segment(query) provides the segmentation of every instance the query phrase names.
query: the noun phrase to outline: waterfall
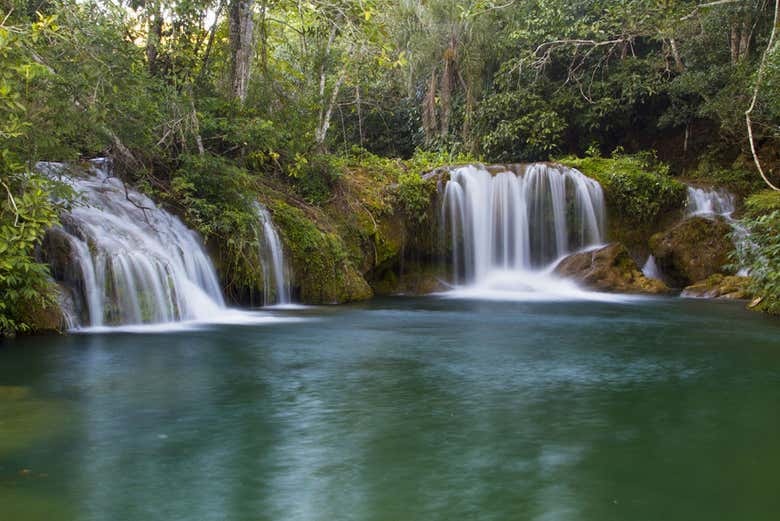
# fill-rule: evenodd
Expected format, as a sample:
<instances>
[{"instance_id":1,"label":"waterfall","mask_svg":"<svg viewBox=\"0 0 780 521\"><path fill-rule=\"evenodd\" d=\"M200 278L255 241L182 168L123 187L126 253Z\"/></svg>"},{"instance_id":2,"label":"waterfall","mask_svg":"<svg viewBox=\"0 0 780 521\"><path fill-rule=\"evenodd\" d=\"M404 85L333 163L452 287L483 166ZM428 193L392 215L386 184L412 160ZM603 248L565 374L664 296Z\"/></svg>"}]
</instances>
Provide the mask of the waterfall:
<instances>
[{"instance_id":1,"label":"waterfall","mask_svg":"<svg viewBox=\"0 0 780 521\"><path fill-rule=\"evenodd\" d=\"M264 286L264 304L286 304L290 302L290 286L287 276L287 267L285 263L284 254L281 242L267 209L259 203L255 203L255 207L261 227L260 247L259 256L263 270Z\"/></svg>"},{"instance_id":2,"label":"waterfall","mask_svg":"<svg viewBox=\"0 0 780 521\"><path fill-rule=\"evenodd\" d=\"M212 319L225 306L215 270L196 233L189 229L176 217L156 206L151 199L123 184L120 180L109 175L105 161L95 160L88 175L70 175L64 165L53 163L39 163L38 169L61 178L79 194L79 201L62 219L62 226L53 232L63 237L70 250L65 258L49 257L55 272L73 271L77 287L74 296L82 300L78 308L84 310L90 326L157 323L194 319Z\"/></svg>"},{"instance_id":3,"label":"waterfall","mask_svg":"<svg viewBox=\"0 0 780 521\"><path fill-rule=\"evenodd\" d=\"M711 188L708 189L689 186L687 188L688 195L686 209L686 217L699 216L721 216L729 218L735 210L735 199L734 195L724 190L718 190Z\"/></svg>"},{"instance_id":4,"label":"waterfall","mask_svg":"<svg viewBox=\"0 0 780 521\"><path fill-rule=\"evenodd\" d=\"M452 263L455 282L479 283L491 273L499 271L537 271L565 255L577 250L602 243L605 233L605 207L603 193L600 184L574 169L544 164L532 164L522 167L518 173L506 171L493 175L481 166L465 166L453 170L444 189L442 211L442 217L452 245Z\"/></svg>"},{"instance_id":5,"label":"waterfall","mask_svg":"<svg viewBox=\"0 0 780 521\"><path fill-rule=\"evenodd\" d=\"M651 253L647 259L641 270L645 277L655 279L662 280L662 276L660 271L657 265L655 257Z\"/></svg>"}]
</instances>

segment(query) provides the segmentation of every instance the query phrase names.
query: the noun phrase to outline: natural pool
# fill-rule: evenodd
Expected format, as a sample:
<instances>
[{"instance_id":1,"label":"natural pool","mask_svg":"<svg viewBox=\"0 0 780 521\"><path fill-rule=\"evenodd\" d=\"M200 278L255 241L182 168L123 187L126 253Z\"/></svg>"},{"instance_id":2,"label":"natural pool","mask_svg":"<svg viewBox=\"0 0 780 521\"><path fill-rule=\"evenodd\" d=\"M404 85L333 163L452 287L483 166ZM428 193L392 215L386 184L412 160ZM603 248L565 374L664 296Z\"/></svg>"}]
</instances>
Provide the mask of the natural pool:
<instances>
[{"instance_id":1,"label":"natural pool","mask_svg":"<svg viewBox=\"0 0 780 521\"><path fill-rule=\"evenodd\" d=\"M124 333L22 338L0 344L0 520L106 520L589 520L777 520L780 503L780 321L742 310L739 304L678 299L643 299L620 302L492 302L431 297L381 299L357 305L271 312L304 320L252 325L225 325L166 333Z\"/></svg>"}]
</instances>

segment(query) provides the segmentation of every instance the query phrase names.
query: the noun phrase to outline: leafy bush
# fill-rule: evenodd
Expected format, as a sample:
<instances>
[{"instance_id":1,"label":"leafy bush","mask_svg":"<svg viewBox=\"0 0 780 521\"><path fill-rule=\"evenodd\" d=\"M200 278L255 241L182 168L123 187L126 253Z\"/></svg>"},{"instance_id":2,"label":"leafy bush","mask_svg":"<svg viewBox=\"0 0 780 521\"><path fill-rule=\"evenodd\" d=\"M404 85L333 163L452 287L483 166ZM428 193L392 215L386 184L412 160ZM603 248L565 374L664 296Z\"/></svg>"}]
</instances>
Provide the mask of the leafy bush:
<instances>
[{"instance_id":1,"label":"leafy bush","mask_svg":"<svg viewBox=\"0 0 780 521\"><path fill-rule=\"evenodd\" d=\"M780 314L780 210L775 210L770 213L751 219L747 219L742 222L750 234L748 241L744 241L738 250L737 255L741 265L748 267L752 279L751 289L754 293L762 298L760 308L774 314Z\"/></svg>"},{"instance_id":2,"label":"leafy bush","mask_svg":"<svg viewBox=\"0 0 780 521\"><path fill-rule=\"evenodd\" d=\"M603 158L596 155L583 158L567 157L560 159L561 163L579 170L598 181L603 187L609 210L627 222L643 226L656 222L664 213L682 208L686 199L686 188L684 184L671 177L668 172L668 166L657 162L652 154L623 155L618 151L610 158Z\"/></svg>"},{"instance_id":3,"label":"leafy bush","mask_svg":"<svg viewBox=\"0 0 780 521\"><path fill-rule=\"evenodd\" d=\"M57 198L67 197L70 193L63 186L33 173L19 174L9 174L5 168L0 176L2 200L0 200L0 296L0 335L10 335L20 332L26 332L35 328L34 317L45 309L56 305L56 295L47 265L36 262L34 255L35 249L40 243L47 228L57 223L59 206L53 199L56 193ZM0 161L0 168L8 166Z\"/></svg>"},{"instance_id":4,"label":"leafy bush","mask_svg":"<svg viewBox=\"0 0 780 521\"><path fill-rule=\"evenodd\" d=\"M755 217L775 211L780 209L780 192L772 190L763 190L752 195L745 200L745 206L746 212L749 217Z\"/></svg>"},{"instance_id":5,"label":"leafy bush","mask_svg":"<svg viewBox=\"0 0 780 521\"><path fill-rule=\"evenodd\" d=\"M400 175L396 193L397 203L410 223L418 225L423 223L427 219L429 211L432 205L432 199L436 191L436 182L433 178L425 180L418 172L407 172Z\"/></svg>"},{"instance_id":6,"label":"leafy bush","mask_svg":"<svg viewBox=\"0 0 780 521\"><path fill-rule=\"evenodd\" d=\"M476 120L477 135L481 135L481 150L490 161L530 161L547 159L551 153L558 150L563 140L563 134L567 127L566 122L544 98L525 89L493 94L481 102Z\"/></svg>"}]
</instances>

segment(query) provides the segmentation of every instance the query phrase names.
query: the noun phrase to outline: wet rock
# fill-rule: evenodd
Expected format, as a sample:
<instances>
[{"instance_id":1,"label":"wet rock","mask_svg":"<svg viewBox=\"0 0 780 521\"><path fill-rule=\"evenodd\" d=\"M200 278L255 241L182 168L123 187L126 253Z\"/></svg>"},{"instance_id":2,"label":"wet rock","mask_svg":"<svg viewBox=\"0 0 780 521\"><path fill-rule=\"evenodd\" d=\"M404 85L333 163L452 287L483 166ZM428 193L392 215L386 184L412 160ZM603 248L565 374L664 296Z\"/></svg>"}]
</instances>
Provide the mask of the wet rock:
<instances>
[{"instance_id":1,"label":"wet rock","mask_svg":"<svg viewBox=\"0 0 780 521\"><path fill-rule=\"evenodd\" d=\"M729 254L734 247L729 235L732 227L722 219L706 219L699 216L684 220L667 231L654 234L650 240L650 247L659 268L677 287L685 287L695 282L704 280L716 273L722 273L729 261Z\"/></svg>"},{"instance_id":2,"label":"wet rock","mask_svg":"<svg viewBox=\"0 0 780 521\"><path fill-rule=\"evenodd\" d=\"M749 299L753 296L749 289L750 277L731 276L720 274L716 274L687 287L683 290L682 295L687 297L706 298L739 299Z\"/></svg>"},{"instance_id":3,"label":"wet rock","mask_svg":"<svg viewBox=\"0 0 780 521\"><path fill-rule=\"evenodd\" d=\"M563 259L556 267L554 271L558 275L574 279L588 288L599 291L626 293L665 294L672 292L663 282L645 277L624 246L619 243L614 243L598 249L573 254Z\"/></svg>"}]
</instances>

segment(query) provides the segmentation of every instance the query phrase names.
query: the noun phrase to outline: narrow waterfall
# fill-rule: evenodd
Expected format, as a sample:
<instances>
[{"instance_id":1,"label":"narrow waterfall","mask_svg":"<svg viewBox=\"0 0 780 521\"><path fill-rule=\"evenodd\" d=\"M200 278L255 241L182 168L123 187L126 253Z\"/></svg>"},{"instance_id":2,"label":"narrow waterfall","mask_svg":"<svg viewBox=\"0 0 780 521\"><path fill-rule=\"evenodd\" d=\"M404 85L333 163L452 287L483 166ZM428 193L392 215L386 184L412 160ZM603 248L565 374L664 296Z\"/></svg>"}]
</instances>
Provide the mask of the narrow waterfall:
<instances>
[{"instance_id":1,"label":"narrow waterfall","mask_svg":"<svg viewBox=\"0 0 780 521\"><path fill-rule=\"evenodd\" d=\"M40 163L38 168L69 183L80 196L80 201L62 219L62 226L50 232L59 237L59 244L68 251L63 255L48 254L54 273L68 273L75 299L81 300L77 308L82 310L80 324L92 326L157 323L191 319L210 319L225 306L215 270L196 233L189 229L176 217L156 206L152 200L140 193L125 186L120 180L109 175L105 161L95 161L89 175L71 175L62 164Z\"/></svg>"},{"instance_id":2,"label":"narrow waterfall","mask_svg":"<svg viewBox=\"0 0 780 521\"><path fill-rule=\"evenodd\" d=\"M727 191L721 190L700 188L689 186L687 188L688 195L686 209L686 217L699 216L717 216L730 217L735 210L735 196Z\"/></svg>"},{"instance_id":3,"label":"narrow waterfall","mask_svg":"<svg viewBox=\"0 0 780 521\"><path fill-rule=\"evenodd\" d=\"M655 257L651 253L647 259L641 270L645 277L655 279L662 280L662 276L657 264Z\"/></svg>"},{"instance_id":4,"label":"narrow waterfall","mask_svg":"<svg viewBox=\"0 0 780 521\"><path fill-rule=\"evenodd\" d=\"M455 283L477 283L494 271L521 271L540 270L570 252L602 243L605 233L605 208L603 192L600 184L574 169L546 164L531 164L521 168L519 172L504 171L494 175L481 166L466 166L452 170L444 191L442 216L452 247L452 265Z\"/></svg>"},{"instance_id":5,"label":"narrow waterfall","mask_svg":"<svg viewBox=\"0 0 780 521\"><path fill-rule=\"evenodd\" d=\"M290 302L290 286L287 274L288 270L285 262L283 249L280 239L272 221L271 216L267 209L259 203L254 203L261 228L259 233L260 247L259 256L263 270L264 284L264 304L286 304Z\"/></svg>"}]
</instances>

